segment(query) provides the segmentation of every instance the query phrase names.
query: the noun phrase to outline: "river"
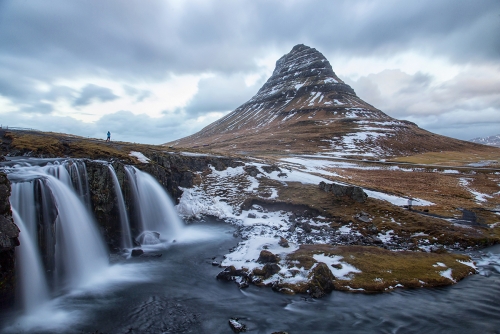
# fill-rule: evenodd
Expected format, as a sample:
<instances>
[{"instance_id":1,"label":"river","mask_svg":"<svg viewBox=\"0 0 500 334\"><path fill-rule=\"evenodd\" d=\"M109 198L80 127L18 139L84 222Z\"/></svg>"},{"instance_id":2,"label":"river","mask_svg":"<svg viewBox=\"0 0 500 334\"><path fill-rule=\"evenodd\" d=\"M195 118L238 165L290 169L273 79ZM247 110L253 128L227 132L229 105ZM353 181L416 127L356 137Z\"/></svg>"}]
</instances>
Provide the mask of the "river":
<instances>
[{"instance_id":1,"label":"river","mask_svg":"<svg viewBox=\"0 0 500 334\"><path fill-rule=\"evenodd\" d=\"M177 241L166 246L151 246L146 253L150 255L162 254L162 257L144 257L114 260L115 264L82 287L61 293L38 312L27 316L14 311L4 312L1 317L3 332L10 333L28 332L33 333L233 333L227 322L232 317L239 318L250 333L271 333L279 330L294 333L462 333L498 333L500 329L500 267L498 262L500 246L496 246L483 253L482 275L471 276L451 287L410 290L401 290L380 294L367 294L334 292L322 299L314 299L277 293L268 288L251 287L241 290L234 283L218 281L214 278L221 269L211 265L213 256L220 260L239 240L232 235L235 227L208 217L206 221L189 225Z\"/></svg>"}]
</instances>

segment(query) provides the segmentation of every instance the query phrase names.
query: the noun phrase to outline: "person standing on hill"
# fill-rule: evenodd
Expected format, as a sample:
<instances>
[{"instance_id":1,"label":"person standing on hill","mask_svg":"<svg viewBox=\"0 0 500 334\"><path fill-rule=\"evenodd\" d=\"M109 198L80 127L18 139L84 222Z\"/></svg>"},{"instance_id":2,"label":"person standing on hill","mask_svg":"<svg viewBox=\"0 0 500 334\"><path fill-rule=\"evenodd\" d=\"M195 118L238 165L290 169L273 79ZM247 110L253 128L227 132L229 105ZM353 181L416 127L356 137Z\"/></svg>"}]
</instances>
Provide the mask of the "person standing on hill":
<instances>
[{"instance_id":1,"label":"person standing on hill","mask_svg":"<svg viewBox=\"0 0 500 334\"><path fill-rule=\"evenodd\" d=\"M110 131L107 132L107 137L106 142L110 142Z\"/></svg>"}]
</instances>

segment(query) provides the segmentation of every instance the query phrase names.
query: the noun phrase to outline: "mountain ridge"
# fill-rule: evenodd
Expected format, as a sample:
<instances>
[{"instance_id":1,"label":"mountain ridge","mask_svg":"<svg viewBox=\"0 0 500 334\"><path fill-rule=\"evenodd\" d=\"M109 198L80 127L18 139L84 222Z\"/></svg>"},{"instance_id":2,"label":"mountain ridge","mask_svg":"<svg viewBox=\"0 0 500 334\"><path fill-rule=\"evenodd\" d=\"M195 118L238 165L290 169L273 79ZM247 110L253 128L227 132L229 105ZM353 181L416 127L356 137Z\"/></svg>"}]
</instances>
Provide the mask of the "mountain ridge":
<instances>
[{"instance_id":1,"label":"mountain ridge","mask_svg":"<svg viewBox=\"0 0 500 334\"><path fill-rule=\"evenodd\" d=\"M192 147L207 146L214 150L225 151L255 152L260 151L322 154L338 156L385 157L451 149L459 150L474 147L471 143L434 134L420 128L414 123L393 118L358 97L353 89L342 81L334 72L328 60L316 49L300 44L293 47L291 51L278 59L272 75L253 97L230 113L194 134L166 144L177 147Z\"/></svg>"},{"instance_id":2,"label":"mountain ridge","mask_svg":"<svg viewBox=\"0 0 500 334\"><path fill-rule=\"evenodd\" d=\"M468 140L471 142L479 144L497 147L500 147L500 134L496 135L495 135L484 137L478 137Z\"/></svg>"}]
</instances>

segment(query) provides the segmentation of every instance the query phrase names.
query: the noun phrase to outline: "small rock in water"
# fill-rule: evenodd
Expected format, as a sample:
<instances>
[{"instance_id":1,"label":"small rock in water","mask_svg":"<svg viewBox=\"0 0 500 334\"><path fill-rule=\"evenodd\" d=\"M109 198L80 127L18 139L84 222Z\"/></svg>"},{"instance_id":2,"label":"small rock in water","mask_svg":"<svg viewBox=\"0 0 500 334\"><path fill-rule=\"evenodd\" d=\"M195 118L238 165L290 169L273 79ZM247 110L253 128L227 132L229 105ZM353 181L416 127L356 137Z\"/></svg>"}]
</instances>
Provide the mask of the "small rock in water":
<instances>
[{"instance_id":1,"label":"small rock in water","mask_svg":"<svg viewBox=\"0 0 500 334\"><path fill-rule=\"evenodd\" d=\"M254 213L248 213L248 218L256 218L256 214Z\"/></svg>"},{"instance_id":2,"label":"small rock in water","mask_svg":"<svg viewBox=\"0 0 500 334\"><path fill-rule=\"evenodd\" d=\"M137 257L143 254L145 252L141 249L133 249L131 253L132 258L133 257Z\"/></svg>"},{"instance_id":3,"label":"small rock in water","mask_svg":"<svg viewBox=\"0 0 500 334\"><path fill-rule=\"evenodd\" d=\"M215 259L212 263L212 266L218 266L221 264L217 261Z\"/></svg>"},{"instance_id":4,"label":"small rock in water","mask_svg":"<svg viewBox=\"0 0 500 334\"><path fill-rule=\"evenodd\" d=\"M160 233L152 231L145 231L137 237L137 241L139 241L141 245L153 245L161 243L160 237Z\"/></svg>"},{"instance_id":5,"label":"small rock in water","mask_svg":"<svg viewBox=\"0 0 500 334\"><path fill-rule=\"evenodd\" d=\"M240 323L238 318L232 318L229 320L229 324L232 330L236 333L245 332L246 330L246 325Z\"/></svg>"}]
</instances>

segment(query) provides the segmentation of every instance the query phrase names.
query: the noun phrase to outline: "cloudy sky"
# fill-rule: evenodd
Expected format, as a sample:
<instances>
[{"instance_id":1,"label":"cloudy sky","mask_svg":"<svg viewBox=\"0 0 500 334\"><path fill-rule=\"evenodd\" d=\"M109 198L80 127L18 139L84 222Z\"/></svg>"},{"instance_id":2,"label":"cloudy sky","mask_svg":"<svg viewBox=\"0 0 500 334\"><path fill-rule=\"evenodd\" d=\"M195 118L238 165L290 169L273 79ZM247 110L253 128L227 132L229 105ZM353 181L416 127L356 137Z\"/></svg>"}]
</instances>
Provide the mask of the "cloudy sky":
<instances>
[{"instance_id":1,"label":"cloudy sky","mask_svg":"<svg viewBox=\"0 0 500 334\"><path fill-rule=\"evenodd\" d=\"M338 76L351 86L361 98L395 118L411 120L427 130L462 139L499 134L500 128L500 0L421 0L417 1L293 0L219 0L215 1L103 0L0 0L0 122L3 126L24 127L102 138L111 130L113 140L159 144L189 135L233 110L253 96L272 73L277 59L300 43L316 48L326 56Z\"/></svg>"}]
</instances>

